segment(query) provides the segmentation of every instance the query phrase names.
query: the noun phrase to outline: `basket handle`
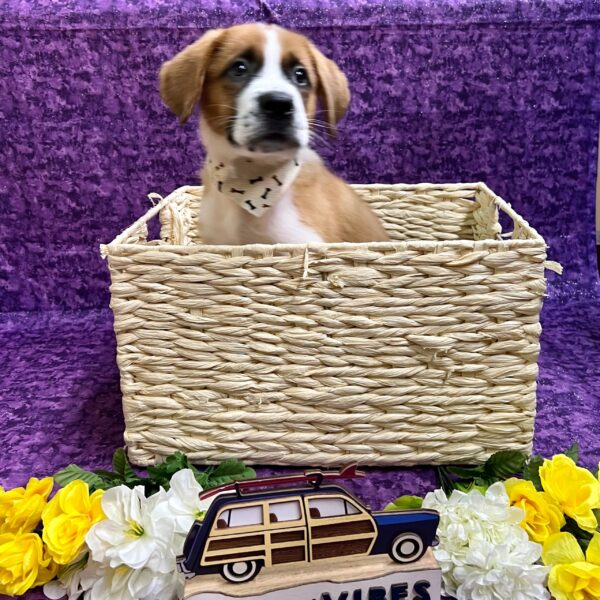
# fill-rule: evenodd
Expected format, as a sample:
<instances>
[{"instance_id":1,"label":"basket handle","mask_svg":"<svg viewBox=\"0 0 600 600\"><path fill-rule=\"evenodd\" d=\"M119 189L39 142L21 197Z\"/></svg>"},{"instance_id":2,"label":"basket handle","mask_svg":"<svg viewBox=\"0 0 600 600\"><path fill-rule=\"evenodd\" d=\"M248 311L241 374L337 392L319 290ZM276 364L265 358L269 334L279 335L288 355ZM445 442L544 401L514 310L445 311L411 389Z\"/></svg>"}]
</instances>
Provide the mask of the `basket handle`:
<instances>
[{"instance_id":1,"label":"basket handle","mask_svg":"<svg viewBox=\"0 0 600 600\"><path fill-rule=\"evenodd\" d=\"M146 242L147 236L147 223L164 209L178 199L183 194L198 186L182 186L164 198L156 193L151 193L147 195L150 200L161 199L156 204L136 221L122 232L109 243L100 245L100 253L102 258L106 258L110 246L126 243L132 238L140 239Z\"/></svg>"},{"instance_id":2,"label":"basket handle","mask_svg":"<svg viewBox=\"0 0 600 600\"><path fill-rule=\"evenodd\" d=\"M553 272L559 275L563 275L563 267L559 262L555 261L547 260L548 261L544 261L544 268Z\"/></svg>"},{"instance_id":3,"label":"basket handle","mask_svg":"<svg viewBox=\"0 0 600 600\"><path fill-rule=\"evenodd\" d=\"M520 237L521 232L527 232L527 239L537 239L545 244L543 239L538 232L517 213L514 210L510 204L492 191L485 183L480 182L477 184L479 192L483 192L483 197L479 201L483 203L492 201L497 210L504 212L513 221L513 231L510 235L514 239L516 234ZM560 275L563 273L563 266L556 261L546 260L543 264L544 268Z\"/></svg>"}]
</instances>

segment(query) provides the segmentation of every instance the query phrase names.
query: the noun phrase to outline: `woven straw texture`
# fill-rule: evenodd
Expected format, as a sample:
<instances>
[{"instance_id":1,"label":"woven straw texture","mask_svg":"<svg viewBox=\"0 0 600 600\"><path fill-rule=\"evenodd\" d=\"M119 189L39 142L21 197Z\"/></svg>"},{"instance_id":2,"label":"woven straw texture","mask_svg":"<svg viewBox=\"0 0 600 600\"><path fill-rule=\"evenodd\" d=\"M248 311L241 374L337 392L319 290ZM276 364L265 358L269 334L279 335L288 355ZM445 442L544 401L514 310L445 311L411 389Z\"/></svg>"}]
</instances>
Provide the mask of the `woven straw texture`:
<instances>
[{"instance_id":1,"label":"woven straw texture","mask_svg":"<svg viewBox=\"0 0 600 600\"><path fill-rule=\"evenodd\" d=\"M482 461L497 449L531 450L535 409L540 310L545 289L545 268L560 270L557 264L546 262L546 245L541 236L484 184L367 185L353 186L383 219L392 241L367 244L204 246L197 238L197 217L202 187L180 187L100 251L107 257L112 280L111 291L126 428L125 437L131 459L139 465L151 465L177 449L198 462L211 463L234 457L253 464L304 465L334 465L356 461L363 465L402 465ZM161 240L147 241L147 223L158 214L161 224Z\"/></svg>"}]
</instances>

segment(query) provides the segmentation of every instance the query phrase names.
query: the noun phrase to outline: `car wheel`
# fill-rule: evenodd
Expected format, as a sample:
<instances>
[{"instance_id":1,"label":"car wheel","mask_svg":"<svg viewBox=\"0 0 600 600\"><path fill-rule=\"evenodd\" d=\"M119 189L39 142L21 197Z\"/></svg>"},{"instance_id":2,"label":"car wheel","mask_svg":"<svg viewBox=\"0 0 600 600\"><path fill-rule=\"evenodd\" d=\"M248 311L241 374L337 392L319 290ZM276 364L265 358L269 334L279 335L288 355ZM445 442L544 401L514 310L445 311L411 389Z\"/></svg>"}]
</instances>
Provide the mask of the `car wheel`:
<instances>
[{"instance_id":1,"label":"car wheel","mask_svg":"<svg viewBox=\"0 0 600 600\"><path fill-rule=\"evenodd\" d=\"M425 550L423 541L419 535L414 533L405 533L396 537L392 543L390 551L390 555L393 560L399 563L411 563L419 559L424 554Z\"/></svg>"},{"instance_id":2,"label":"car wheel","mask_svg":"<svg viewBox=\"0 0 600 600\"><path fill-rule=\"evenodd\" d=\"M226 564L222 566L221 571L223 578L232 583L242 583L247 582L255 578L261 569L262 566L260 562L253 560L248 561L243 561Z\"/></svg>"}]
</instances>

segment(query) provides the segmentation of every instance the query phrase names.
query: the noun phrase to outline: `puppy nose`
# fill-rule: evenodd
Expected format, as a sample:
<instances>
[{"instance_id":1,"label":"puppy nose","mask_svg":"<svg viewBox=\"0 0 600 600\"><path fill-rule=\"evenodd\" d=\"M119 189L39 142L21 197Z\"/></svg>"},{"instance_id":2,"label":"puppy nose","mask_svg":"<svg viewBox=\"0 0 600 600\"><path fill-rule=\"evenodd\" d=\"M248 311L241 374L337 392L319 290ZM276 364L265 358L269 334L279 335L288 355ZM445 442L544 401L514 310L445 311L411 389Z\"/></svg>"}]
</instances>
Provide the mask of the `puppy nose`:
<instances>
[{"instance_id":1,"label":"puppy nose","mask_svg":"<svg viewBox=\"0 0 600 600\"><path fill-rule=\"evenodd\" d=\"M287 119L293 114L293 98L287 94L280 92L263 93L258 99L259 107L266 116L273 119Z\"/></svg>"}]
</instances>

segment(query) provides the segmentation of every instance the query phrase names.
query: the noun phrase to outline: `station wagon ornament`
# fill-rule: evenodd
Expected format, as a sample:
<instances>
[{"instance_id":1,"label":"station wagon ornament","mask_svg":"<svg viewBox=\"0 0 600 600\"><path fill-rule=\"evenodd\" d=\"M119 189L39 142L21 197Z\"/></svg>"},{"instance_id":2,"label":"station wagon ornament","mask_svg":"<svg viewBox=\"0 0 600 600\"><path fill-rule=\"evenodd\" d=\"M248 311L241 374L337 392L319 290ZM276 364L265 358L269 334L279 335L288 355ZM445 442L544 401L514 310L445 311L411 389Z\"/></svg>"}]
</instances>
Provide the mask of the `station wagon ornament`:
<instances>
[{"instance_id":1,"label":"station wagon ornament","mask_svg":"<svg viewBox=\"0 0 600 600\"><path fill-rule=\"evenodd\" d=\"M338 471L310 471L300 474L244 481L218 487L201 494L202 500L213 499L203 519L194 523L185 541L183 553L177 560L178 568L189 579L218 574L228 582L236 584L251 582L263 570L281 571L280 567L300 572L308 570L336 571L335 561L346 569L350 564L361 565L373 560L390 571L401 565L405 567L419 561L430 547L437 543L436 532L440 517L436 511L423 509L373 512L347 490L333 482L337 480L364 477L354 465ZM426 594L419 597L417 587L426 585L416 577L410 598L434 598ZM347 599L370 600L371 596L353 592L354 596L346 594ZM378 596L383 600L388 596Z\"/></svg>"}]
</instances>

